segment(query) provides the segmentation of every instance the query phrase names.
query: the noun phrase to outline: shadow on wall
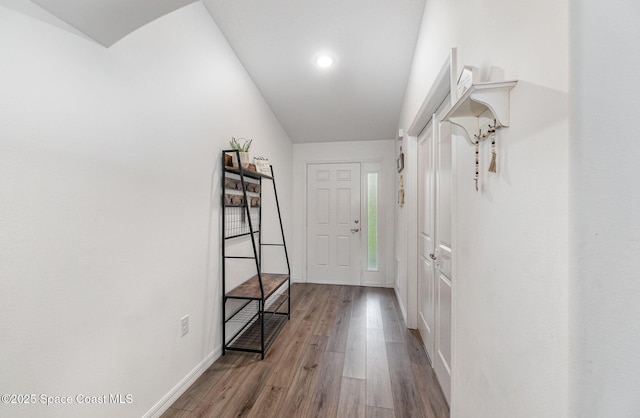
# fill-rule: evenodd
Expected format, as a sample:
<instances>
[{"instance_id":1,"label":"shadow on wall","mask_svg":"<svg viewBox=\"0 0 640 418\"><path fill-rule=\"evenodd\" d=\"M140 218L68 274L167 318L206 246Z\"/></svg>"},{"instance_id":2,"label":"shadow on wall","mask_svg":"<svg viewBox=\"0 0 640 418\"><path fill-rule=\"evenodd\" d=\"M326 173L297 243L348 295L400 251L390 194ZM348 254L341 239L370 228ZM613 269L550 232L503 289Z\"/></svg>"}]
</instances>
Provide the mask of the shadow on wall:
<instances>
[{"instance_id":1,"label":"shadow on wall","mask_svg":"<svg viewBox=\"0 0 640 418\"><path fill-rule=\"evenodd\" d=\"M556 136L558 141L554 141L554 146L563 143L567 144L568 139L569 97L568 93L527 82L520 79L515 88L511 91L510 104L510 127L498 131L497 150L500 166L500 176L507 184L511 184L509 152L516 150L521 147L528 147L530 141L535 141L547 134ZM557 124L568 124L565 137L558 137ZM544 170L544 161L540 161L539 168ZM556 152L555 147L548 150L550 154ZM488 147L490 142L484 140L483 146ZM489 155L486 151L483 155ZM503 146L508 143L508 147Z\"/></svg>"},{"instance_id":2,"label":"shadow on wall","mask_svg":"<svg viewBox=\"0 0 640 418\"><path fill-rule=\"evenodd\" d=\"M206 355L215 350L221 345L221 330L218 325L221 321L221 309L219 305L222 289L222 283L220 278L222 274L222 270L220 262L222 251L222 247L220 241L220 226L222 222L222 217L220 196L222 192L221 179L221 152L214 156L215 163L212 168L210 188L211 192L209 204L209 226L206 267L207 275L204 295L205 320L210 319L211 323L204 324L202 353ZM207 313L213 313L213 315L207 315Z\"/></svg>"},{"instance_id":3,"label":"shadow on wall","mask_svg":"<svg viewBox=\"0 0 640 418\"><path fill-rule=\"evenodd\" d=\"M519 79L517 86L512 90L511 97L511 125L519 127L517 129L528 133L527 137L546 130L560 122L568 120L568 105L569 97L568 92L561 91L530 83ZM523 111L528 107L525 103L544 103L544 106L536 107L535 113Z\"/></svg>"}]
</instances>

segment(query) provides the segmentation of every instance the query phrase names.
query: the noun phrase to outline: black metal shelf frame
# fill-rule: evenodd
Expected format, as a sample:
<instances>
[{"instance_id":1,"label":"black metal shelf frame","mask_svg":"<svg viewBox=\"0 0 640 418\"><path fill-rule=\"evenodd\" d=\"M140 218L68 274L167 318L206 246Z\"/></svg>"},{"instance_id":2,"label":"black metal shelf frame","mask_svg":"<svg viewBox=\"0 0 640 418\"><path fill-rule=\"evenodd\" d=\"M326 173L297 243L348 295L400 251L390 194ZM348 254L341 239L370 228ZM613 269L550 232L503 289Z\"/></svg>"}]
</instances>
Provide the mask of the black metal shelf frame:
<instances>
[{"instance_id":1,"label":"black metal shelf frame","mask_svg":"<svg viewBox=\"0 0 640 418\"><path fill-rule=\"evenodd\" d=\"M272 167L270 176L241 168L230 168L225 165L225 156L233 153L236 157L236 161L240 161L239 150L222 150L222 157L222 241L222 355L228 350L252 352L261 354L263 360L265 353L289 318L291 309L290 290L290 267L275 180ZM272 182L281 235L283 243L262 243L262 183L264 179ZM255 259L256 275L228 293L226 287L227 261L234 259ZM286 275L269 274L262 272L262 246L278 246L283 248L287 269ZM226 240L250 237L253 255L249 256L226 255ZM228 174L239 177L239 190L226 189L225 183ZM224 195L230 191L233 198L233 205L228 205ZM258 191L248 191L247 183L259 184ZM258 196L258 206L251 206L249 198ZM233 301L234 306L226 307L229 301ZM230 339L227 335L227 327L230 328Z\"/></svg>"}]
</instances>

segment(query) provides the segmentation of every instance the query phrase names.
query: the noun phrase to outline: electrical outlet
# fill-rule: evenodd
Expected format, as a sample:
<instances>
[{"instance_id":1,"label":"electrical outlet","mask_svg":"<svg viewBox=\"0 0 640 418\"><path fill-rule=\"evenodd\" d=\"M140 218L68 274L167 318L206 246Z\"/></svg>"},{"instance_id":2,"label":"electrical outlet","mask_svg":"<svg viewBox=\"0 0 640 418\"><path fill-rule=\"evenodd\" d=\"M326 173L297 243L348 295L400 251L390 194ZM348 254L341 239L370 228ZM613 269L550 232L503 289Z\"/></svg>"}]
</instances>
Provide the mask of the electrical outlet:
<instances>
[{"instance_id":1,"label":"electrical outlet","mask_svg":"<svg viewBox=\"0 0 640 418\"><path fill-rule=\"evenodd\" d=\"M190 316L186 315L181 318L181 336L184 337L189 331L189 317Z\"/></svg>"}]
</instances>

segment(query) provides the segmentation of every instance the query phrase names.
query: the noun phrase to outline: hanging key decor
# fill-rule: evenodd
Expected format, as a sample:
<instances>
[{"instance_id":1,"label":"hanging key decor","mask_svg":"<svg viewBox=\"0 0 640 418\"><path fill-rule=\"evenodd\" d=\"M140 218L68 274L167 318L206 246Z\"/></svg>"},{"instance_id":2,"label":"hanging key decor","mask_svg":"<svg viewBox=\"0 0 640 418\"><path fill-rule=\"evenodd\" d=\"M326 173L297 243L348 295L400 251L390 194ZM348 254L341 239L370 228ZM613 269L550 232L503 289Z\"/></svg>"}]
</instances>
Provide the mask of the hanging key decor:
<instances>
[{"instance_id":1,"label":"hanging key decor","mask_svg":"<svg viewBox=\"0 0 640 418\"><path fill-rule=\"evenodd\" d=\"M488 131L491 142L491 161L488 170L488 172L496 173L497 166L496 161L497 156L496 151L496 129L497 128L493 127Z\"/></svg>"}]
</instances>

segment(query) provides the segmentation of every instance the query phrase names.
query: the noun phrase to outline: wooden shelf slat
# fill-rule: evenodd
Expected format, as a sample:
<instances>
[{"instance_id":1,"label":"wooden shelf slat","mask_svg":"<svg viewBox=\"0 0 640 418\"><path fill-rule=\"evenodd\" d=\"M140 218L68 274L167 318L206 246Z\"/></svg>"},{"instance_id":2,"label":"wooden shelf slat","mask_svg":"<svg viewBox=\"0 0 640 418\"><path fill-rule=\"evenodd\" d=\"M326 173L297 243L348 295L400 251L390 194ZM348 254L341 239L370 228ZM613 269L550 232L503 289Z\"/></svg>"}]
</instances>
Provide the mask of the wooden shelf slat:
<instances>
[{"instance_id":1,"label":"wooden shelf slat","mask_svg":"<svg viewBox=\"0 0 640 418\"><path fill-rule=\"evenodd\" d=\"M225 296L229 298L246 299L262 299L258 275L255 275L229 292L227 292ZM264 298L266 299L272 295L279 287L289 279L289 275L283 274L261 273L262 282L264 291Z\"/></svg>"},{"instance_id":2,"label":"wooden shelf slat","mask_svg":"<svg viewBox=\"0 0 640 418\"><path fill-rule=\"evenodd\" d=\"M260 173L259 172L250 170L233 168L229 167L225 167L225 171L229 173L240 175L242 171L243 176L255 179L264 178L268 179L272 179L272 176L267 175Z\"/></svg>"}]
</instances>

